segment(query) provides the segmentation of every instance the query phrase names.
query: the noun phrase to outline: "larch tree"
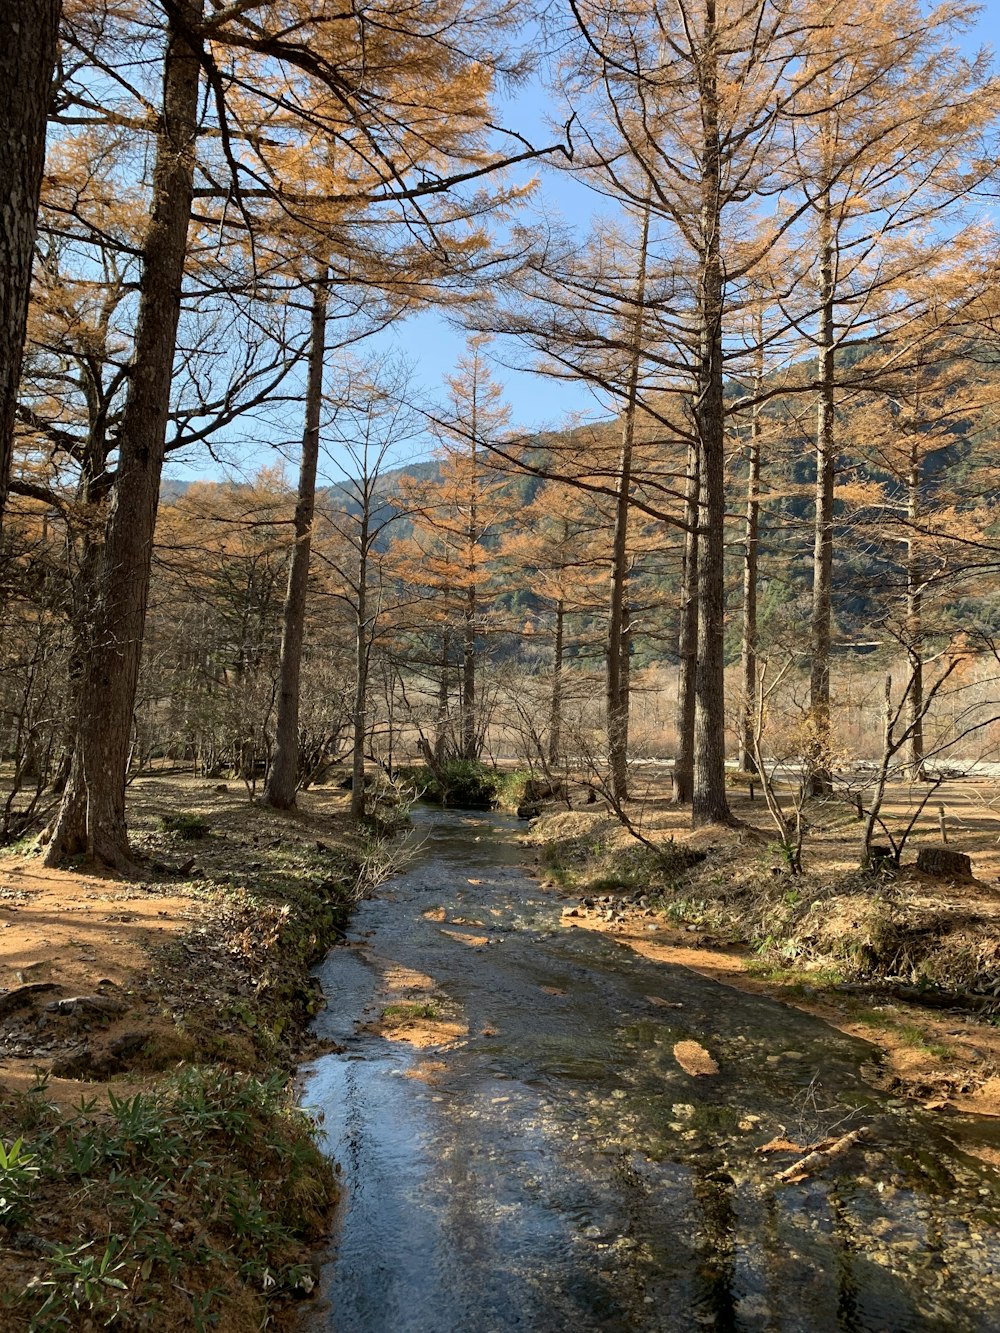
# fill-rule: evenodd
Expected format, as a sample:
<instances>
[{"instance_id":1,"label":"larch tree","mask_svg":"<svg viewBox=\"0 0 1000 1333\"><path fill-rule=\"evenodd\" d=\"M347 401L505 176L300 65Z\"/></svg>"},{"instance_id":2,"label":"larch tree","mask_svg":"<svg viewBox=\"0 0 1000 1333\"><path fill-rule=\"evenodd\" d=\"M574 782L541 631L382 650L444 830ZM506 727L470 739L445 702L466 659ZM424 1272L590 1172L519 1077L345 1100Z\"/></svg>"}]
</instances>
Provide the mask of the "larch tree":
<instances>
[{"instance_id":1,"label":"larch tree","mask_svg":"<svg viewBox=\"0 0 1000 1333\"><path fill-rule=\"evenodd\" d=\"M320 448L320 432L326 347L326 329L328 294L325 273L315 281L313 288L307 378L305 393L305 422L301 449L294 523L294 544L289 568L282 623L280 684L278 694L274 750L264 794L266 803L280 809L294 807L299 775L299 710L300 678L306 615L306 605L316 493L316 480Z\"/></svg>"},{"instance_id":2,"label":"larch tree","mask_svg":"<svg viewBox=\"0 0 1000 1333\"><path fill-rule=\"evenodd\" d=\"M152 544L167 426L194 179L199 114L200 60L190 34L203 15L203 0L177 0L167 21L163 55L162 108L156 140L148 226L143 241L138 307L129 381L118 434L118 458L114 496L106 532L98 596L93 611L83 689L94 705L81 714L72 768L49 842L47 861L55 864L66 855L89 853L122 872L131 868L125 813L125 778L147 600Z\"/></svg>"},{"instance_id":3,"label":"larch tree","mask_svg":"<svg viewBox=\"0 0 1000 1333\"><path fill-rule=\"evenodd\" d=\"M945 3L928 14L910 0L879 0L875 3L819 4L811 13L813 28L802 66L803 88L792 125L792 149L800 180L787 194L807 198L806 232L800 253L813 294L795 293L787 311L815 359L816 459L810 658L811 787L816 796L830 791L830 692L838 409L843 396L864 387L866 360L845 363L843 352L853 341L887 338L918 315L922 298L912 278L921 273L930 275L952 248L961 225L961 205L991 169L983 155L984 133L996 113L996 86L983 56L969 60L954 45L969 16L965 6Z\"/></svg>"},{"instance_id":4,"label":"larch tree","mask_svg":"<svg viewBox=\"0 0 1000 1333\"><path fill-rule=\"evenodd\" d=\"M697 548L687 554L688 578L696 574L698 627L694 679L694 775L691 805L695 823L729 820L724 772L726 716L724 690L726 404L722 387L733 356L725 341L726 322L743 301L745 285L794 218L780 215L772 204L787 178L787 152L778 131L801 91L798 63L806 28L784 4L761 0L743 6L715 0L682 0L673 6L613 6L573 2L578 52L563 85L566 99L578 114L587 145L576 155L579 166L601 191L637 207L648 197L656 246L672 261L675 278L663 315L664 343L647 349L647 358L663 370L656 387L686 400L692 447L687 486L689 515L697 508Z\"/></svg>"},{"instance_id":5,"label":"larch tree","mask_svg":"<svg viewBox=\"0 0 1000 1333\"><path fill-rule=\"evenodd\" d=\"M275 808L290 809L295 805L298 773L298 678L303 648L307 591L325 367L330 351L326 330L330 302L346 305L355 317L345 339L353 344L378 327L431 301L445 302L454 289L475 283L478 269L494 260L485 224L469 225L481 215L498 216L522 191L502 186L481 193L475 204L422 206L410 227L396 232L376 216L366 197L381 179L369 160L363 125L343 124L336 153L325 153L323 133L296 147L289 164L272 151L262 164L277 191L288 192L289 178L294 177L295 224L304 251L317 272L307 280L312 302L309 362L305 399L306 421L300 458L295 548L289 574L282 639L282 674L274 752L264 799ZM397 72L396 97L412 99L407 129L401 130L397 147L424 169L445 162L481 162L482 131L489 118L490 72L485 64L464 73L454 51L442 46L433 60L425 59L417 90L411 89L413 69L403 64ZM281 201L279 237L289 232L288 203ZM352 192L359 201L353 208L339 198Z\"/></svg>"},{"instance_id":6,"label":"larch tree","mask_svg":"<svg viewBox=\"0 0 1000 1333\"><path fill-rule=\"evenodd\" d=\"M280 4L241 4L206 13L204 0L166 0L153 11L161 25L124 7L95 16L77 4L82 62L74 94L88 116L128 122L136 134L151 136L152 175L148 195L148 221L138 253L140 272L127 388L117 439L117 461L92 638L83 688L95 705L79 727L71 775L50 839L48 859L84 851L125 872L132 866L125 820L125 772L149 581L149 570L194 199L199 200L198 226L226 236L232 226L249 227L251 198L293 204L261 166L273 147L264 128L269 115L285 114L296 106L297 71L327 90L325 104L310 103L312 126L363 157L373 171L360 196L353 185L335 189L327 202L387 205L386 225L399 231L424 225L427 213L420 200L446 195L451 187L494 172L502 156L483 140L458 163L430 142L439 118L421 121L413 95L427 65L439 63L443 51L454 66L449 84L460 101L483 76L460 42L443 41L443 32L460 32L457 9L446 2L423 10L339 16L337 20L303 0ZM134 47L137 57L126 71L110 56L95 58L90 22L112 25L110 48ZM132 98L133 112L102 112L94 81ZM229 107L253 90L259 108L247 125L230 122ZM448 204L450 216L472 219L483 204L473 192L465 204ZM144 71L145 87L130 82L133 69ZM161 64L161 78L147 77L154 63ZM535 155L519 143L518 159Z\"/></svg>"},{"instance_id":7,"label":"larch tree","mask_svg":"<svg viewBox=\"0 0 1000 1333\"><path fill-rule=\"evenodd\" d=\"M510 412L502 401L502 387L492 378L480 342L474 338L466 354L459 358L455 375L445 378L450 397L445 409L434 413L434 430L439 440L439 476L422 480L404 480L397 503L408 512L412 528L410 536L396 544L399 574L421 593L439 630L439 752L444 744L449 710L449 679L454 665L458 681L458 724L449 744L455 758L478 759L482 748L487 715L482 706L483 637L489 628L493 572L488 554L513 506L508 477L497 469L491 446L505 435Z\"/></svg>"},{"instance_id":8,"label":"larch tree","mask_svg":"<svg viewBox=\"0 0 1000 1333\"><path fill-rule=\"evenodd\" d=\"M995 519L991 421L1000 405L1000 387L995 376L975 373L978 330L968 317L986 294L977 288L976 266L963 255L947 278L936 277L937 301L927 302L927 274L914 279L928 308L919 326L909 325L901 346L889 338L870 350L870 389L843 422L843 440L862 465L842 488L859 514L866 540L885 565L878 602L880 624L904 655L906 684L902 720L906 728L905 771L914 782L925 778L927 703L925 661L961 637L965 598L974 594L973 583L993 558L988 532Z\"/></svg>"}]
</instances>

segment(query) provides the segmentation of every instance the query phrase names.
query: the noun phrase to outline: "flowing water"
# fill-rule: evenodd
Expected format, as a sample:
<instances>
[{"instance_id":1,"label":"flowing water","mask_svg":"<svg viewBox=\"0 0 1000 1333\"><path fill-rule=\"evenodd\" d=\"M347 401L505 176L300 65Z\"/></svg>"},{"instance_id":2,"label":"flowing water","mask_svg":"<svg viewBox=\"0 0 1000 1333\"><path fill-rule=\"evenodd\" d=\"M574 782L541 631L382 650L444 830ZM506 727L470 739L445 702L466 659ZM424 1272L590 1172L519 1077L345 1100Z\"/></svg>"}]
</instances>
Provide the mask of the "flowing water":
<instances>
[{"instance_id":1,"label":"flowing water","mask_svg":"<svg viewBox=\"0 0 1000 1333\"><path fill-rule=\"evenodd\" d=\"M321 1283L323 1301L305 1323L311 1333L454 1333L735 1330L984 1333L1000 1331L1000 1191L996 1174L967 1155L928 1116L873 1092L860 1071L872 1048L782 1004L735 991L681 968L651 963L602 934L560 925L560 902L520 871L515 821L496 815L425 811L417 821L423 843L409 868L353 916L350 942L333 950L319 972L328 1002L315 1027L347 1048L309 1066L304 1101L322 1117L329 1151L342 1168L345 1193L337 1232ZM421 1051L360 1028L381 1011L380 976L399 967L428 976L447 1010L460 1013L470 1035L439 1051ZM793 1158L756 1151L779 1134L803 1144L866 1129L864 1142L798 1184L774 1178ZM675 1060L672 1047L683 1038L702 1042L721 1066L715 1077L690 1077ZM965 1119L952 1133L988 1137L994 1124Z\"/></svg>"}]
</instances>

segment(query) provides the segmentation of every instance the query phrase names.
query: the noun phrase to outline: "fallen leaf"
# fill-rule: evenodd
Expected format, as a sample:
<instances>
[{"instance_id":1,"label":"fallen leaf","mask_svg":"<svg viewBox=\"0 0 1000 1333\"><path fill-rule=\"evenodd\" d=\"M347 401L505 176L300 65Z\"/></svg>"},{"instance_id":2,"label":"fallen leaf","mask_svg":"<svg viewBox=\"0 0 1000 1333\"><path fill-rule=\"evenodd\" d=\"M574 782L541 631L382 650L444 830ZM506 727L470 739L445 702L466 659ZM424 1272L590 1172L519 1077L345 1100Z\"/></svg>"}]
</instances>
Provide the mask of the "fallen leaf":
<instances>
[{"instance_id":1,"label":"fallen leaf","mask_svg":"<svg viewBox=\"0 0 1000 1333\"><path fill-rule=\"evenodd\" d=\"M490 942L487 936L470 934L466 932L453 930L444 928L441 933L461 943L477 948L482 948Z\"/></svg>"},{"instance_id":2,"label":"fallen leaf","mask_svg":"<svg viewBox=\"0 0 1000 1333\"><path fill-rule=\"evenodd\" d=\"M756 1150L758 1153L785 1152L785 1151L801 1153L807 1151L803 1146L788 1139L779 1136L774 1138L766 1144L758 1146Z\"/></svg>"},{"instance_id":3,"label":"fallen leaf","mask_svg":"<svg viewBox=\"0 0 1000 1333\"><path fill-rule=\"evenodd\" d=\"M688 1040L677 1042L673 1048L673 1054L678 1063L684 1071L690 1075L697 1076L716 1075L719 1071L719 1066L706 1049L697 1042Z\"/></svg>"}]
</instances>

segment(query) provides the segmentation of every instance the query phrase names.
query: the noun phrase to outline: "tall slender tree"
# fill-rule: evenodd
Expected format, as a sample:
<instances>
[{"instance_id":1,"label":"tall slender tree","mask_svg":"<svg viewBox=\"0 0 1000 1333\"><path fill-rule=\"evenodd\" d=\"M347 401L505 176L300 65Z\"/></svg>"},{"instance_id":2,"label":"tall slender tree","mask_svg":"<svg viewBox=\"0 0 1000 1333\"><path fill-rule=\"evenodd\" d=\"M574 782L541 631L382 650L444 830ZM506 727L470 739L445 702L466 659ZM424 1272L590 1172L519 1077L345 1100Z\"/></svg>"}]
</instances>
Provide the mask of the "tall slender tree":
<instances>
[{"instance_id":1,"label":"tall slender tree","mask_svg":"<svg viewBox=\"0 0 1000 1333\"><path fill-rule=\"evenodd\" d=\"M996 87L983 56L967 60L954 45L969 16L966 6L948 3L927 14L911 0L850 1L834 8L820 2L802 66L804 87L792 127L792 151L800 176L798 189L806 200L808 229L801 250L813 296L794 295L800 310L791 316L815 358L815 491L810 656L811 787L815 796L830 792L831 708L830 662L833 630L833 589L836 479L840 463L837 436L838 409L845 396L863 389L870 363L844 354L849 345L867 339L885 339L917 318L922 301L913 279L920 272L930 276L950 250L961 227L961 203L987 176L991 166L983 154L983 132L995 115Z\"/></svg>"},{"instance_id":2,"label":"tall slender tree","mask_svg":"<svg viewBox=\"0 0 1000 1333\"><path fill-rule=\"evenodd\" d=\"M139 304L129 385L119 430L117 474L84 677L84 695L95 703L82 717L71 772L49 844L47 859L52 864L69 854L89 852L117 870L131 869L125 814L124 784L148 593L153 534L164 452L194 179L201 65L189 31L201 20L204 0L178 0L175 19L168 20L163 63L163 104L153 172L150 218L144 241Z\"/></svg>"},{"instance_id":3,"label":"tall slender tree","mask_svg":"<svg viewBox=\"0 0 1000 1333\"><path fill-rule=\"evenodd\" d=\"M328 294L326 273L321 273L313 281L311 323L305 407L305 424L300 461L297 501L294 518L294 545L290 563L283 615L279 686L274 749L265 789L265 801L276 808L289 809L294 806L299 774L299 682L305 626L306 603L320 444Z\"/></svg>"}]
</instances>

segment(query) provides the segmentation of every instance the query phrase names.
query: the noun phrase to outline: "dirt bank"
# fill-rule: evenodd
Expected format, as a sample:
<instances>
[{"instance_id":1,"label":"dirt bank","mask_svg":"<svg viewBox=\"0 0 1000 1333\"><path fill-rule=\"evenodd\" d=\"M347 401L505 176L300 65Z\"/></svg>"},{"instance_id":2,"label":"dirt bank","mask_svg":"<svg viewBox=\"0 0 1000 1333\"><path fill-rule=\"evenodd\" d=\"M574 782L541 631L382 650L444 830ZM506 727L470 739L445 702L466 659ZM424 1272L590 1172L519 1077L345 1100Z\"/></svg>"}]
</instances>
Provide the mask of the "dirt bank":
<instances>
[{"instance_id":1,"label":"dirt bank","mask_svg":"<svg viewBox=\"0 0 1000 1333\"><path fill-rule=\"evenodd\" d=\"M321 1233L337 1187L288 1088L290 1074L307 1049L306 1023L319 1002L309 968L337 935L355 891L364 850L351 833L343 793L304 794L298 814L283 815L250 803L243 788L163 775L136 781L130 790L130 822L144 869L142 879L129 883L80 869L46 870L34 856L16 851L0 859L0 1091L6 1151L23 1135L16 1159L1 1167L6 1201L0 1221L7 1258L0 1293L3 1328L90 1327L121 1319L130 1327L249 1329L279 1326L289 1301L310 1292L309 1246Z\"/></svg>"}]
</instances>

